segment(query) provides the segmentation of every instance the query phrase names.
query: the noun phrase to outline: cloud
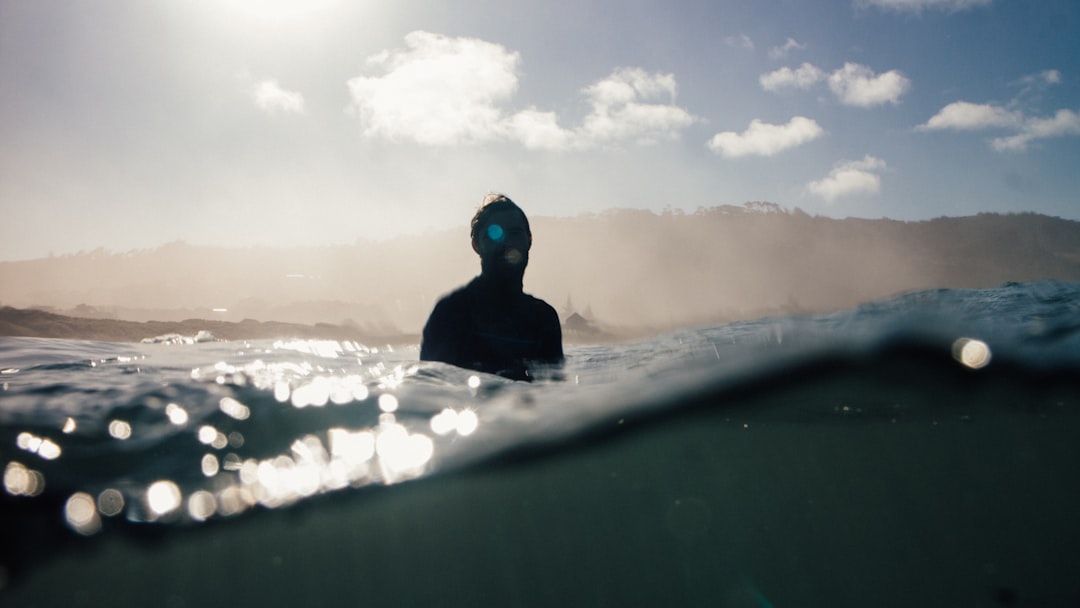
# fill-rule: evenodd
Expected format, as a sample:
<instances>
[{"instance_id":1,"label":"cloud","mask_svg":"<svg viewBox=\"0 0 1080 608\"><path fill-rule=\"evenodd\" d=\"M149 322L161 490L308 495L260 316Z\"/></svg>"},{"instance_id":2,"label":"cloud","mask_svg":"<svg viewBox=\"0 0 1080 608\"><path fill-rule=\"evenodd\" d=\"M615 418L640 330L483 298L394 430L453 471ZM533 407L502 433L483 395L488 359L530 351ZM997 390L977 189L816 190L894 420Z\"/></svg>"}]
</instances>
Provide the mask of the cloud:
<instances>
[{"instance_id":1,"label":"cloud","mask_svg":"<svg viewBox=\"0 0 1080 608\"><path fill-rule=\"evenodd\" d=\"M841 102L846 105L866 108L887 103L897 104L899 99L910 87L910 81L899 72L895 70L876 75L868 66L847 62L842 68L835 71L828 78L829 87Z\"/></svg>"},{"instance_id":2,"label":"cloud","mask_svg":"<svg viewBox=\"0 0 1080 608\"><path fill-rule=\"evenodd\" d=\"M990 104L976 104L964 101L958 101L944 107L924 124L916 128L920 130L941 130L945 129L964 130L977 130L989 128L1015 127L1022 123L1023 118L1020 113Z\"/></svg>"},{"instance_id":3,"label":"cloud","mask_svg":"<svg viewBox=\"0 0 1080 608\"><path fill-rule=\"evenodd\" d=\"M1073 135L1080 135L1080 115L1071 110L1061 109L1051 118L1026 117L1022 112L991 104L976 104L964 101L958 101L947 105L925 123L915 128L920 131L947 130L963 130L968 131L994 129L1012 130L1013 134L994 138L989 142L996 151L1025 151L1029 143L1036 140Z\"/></svg>"},{"instance_id":4,"label":"cloud","mask_svg":"<svg viewBox=\"0 0 1080 608\"><path fill-rule=\"evenodd\" d=\"M729 47L740 48L748 50L753 50L755 46L751 38L745 34L734 36L727 36L724 41Z\"/></svg>"},{"instance_id":5,"label":"cloud","mask_svg":"<svg viewBox=\"0 0 1080 608\"><path fill-rule=\"evenodd\" d=\"M792 38L788 38L783 45L770 48L768 53L770 58L775 59L780 59L786 56L791 50L802 50L806 48L806 44L801 44Z\"/></svg>"},{"instance_id":6,"label":"cloud","mask_svg":"<svg viewBox=\"0 0 1080 608\"><path fill-rule=\"evenodd\" d=\"M1024 151L1029 143L1034 140L1073 135L1080 135L1080 115L1070 110L1061 109L1052 118L1029 118L1024 120L1019 133L1010 136L996 138L991 141L992 147L998 151Z\"/></svg>"},{"instance_id":7,"label":"cloud","mask_svg":"<svg viewBox=\"0 0 1080 608\"><path fill-rule=\"evenodd\" d=\"M472 38L454 38L418 31L405 36L406 49L373 54L367 61L369 68L382 74L356 77L348 81L351 100L350 112L360 120L363 136L409 140L425 145L440 146L510 140L531 149L560 150L626 143L649 143L677 137L680 130L697 120L689 112L673 104L677 84L672 74L652 74L638 68L622 68L582 90L590 110L580 126L571 130L560 126L557 114L532 107L513 113L506 107L518 87L519 55L500 45Z\"/></svg>"},{"instance_id":8,"label":"cloud","mask_svg":"<svg viewBox=\"0 0 1080 608\"><path fill-rule=\"evenodd\" d=\"M352 102L351 109L360 121L364 136L412 140L422 144L443 145L490 140L499 136L504 117L498 104L508 99L517 89L519 56L500 45L472 38L452 38L421 31L415 31L405 36L405 49L368 56L367 63L370 68L384 72L381 76L360 76L350 79L347 84Z\"/></svg>"},{"instance_id":9,"label":"cloud","mask_svg":"<svg viewBox=\"0 0 1080 608\"><path fill-rule=\"evenodd\" d=\"M888 103L898 104L900 97L910 89L911 82L896 69L877 75L869 68L859 64L848 62L841 68L834 71L826 76L824 71L810 63L804 63L797 69L784 67L760 76L759 82L764 90L774 92L787 88L807 90L824 80L837 98L844 105L867 108Z\"/></svg>"},{"instance_id":10,"label":"cloud","mask_svg":"<svg viewBox=\"0 0 1080 608\"><path fill-rule=\"evenodd\" d=\"M905 12L921 14L923 10L930 9L952 12L958 12L982 6L989 6L993 0L855 0L855 6L861 8L874 7L895 12Z\"/></svg>"},{"instance_id":11,"label":"cloud","mask_svg":"<svg viewBox=\"0 0 1080 608\"><path fill-rule=\"evenodd\" d=\"M1010 84L1012 86L1021 87L1017 97L1027 97L1031 98L1039 96L1051 87L1058 85L1062 82L1061 73L1055 69L1049 69L1036 73L1027 75Z\"/></svg>"},{"instance_id":12,"label":"cloud","mask_svg":"<svg viewBox=\"0 0 1080 608\"><path fill-rule=\"evenodd\" d=\"M1041 79L1046 84L1061 84L1061 76L1059 70L1046 70L1037 74L1037 78Z\"/></svg>"},{"instance_id":13,"label":"cloud","mask_svg":"<svg viewBox=\"0 0 1080 608\"><path fill-rule=\"evenodd\" d=\"M679 130L693 123L696 119L685 110L672 104L676 91L675 77L670 74L649 74L640 68L618 69L610 76L585 89L584 92L593 109L575 133L577 145L586 147L607 142L630 141L645 143L676 137ZM665 100L669 103L645 103Z\"/></svg>"},{"instance_id":14,"label":"cloud","mask_svg":"<svg viewBox=\"0 0 1080 608\"><path fill-rule=\"evenodd\" d=\"M862 194L866 195L875 194L880 191L880 176L876 173L886 169L886 163L882 160L867 154L862 160L841 162L834 167L826 177L809 183L806 188L808 192L821 198L828 202L833 202L836 198Z\"/></svg>"},{"instance_id":15,"label":"cloud","mask_svg":"<svg viewBox=\"0 0 1080 608\"><path fill-rule=\"evenodd\" d=\"M280 87L276 80L265 80L254 85L252 89L252 97L257 106L270 113L304 113L304 98L300 93L286 90Z\"/></svg>"},{"instance_id":16,"label":"cloud","mask_svg":"<svg viewBox=\"0 0 1080 608\"><path fill-rule=\"evenodd\" d=\"M824 71L809 63L803 63L800 67L794 70L788 67L784 67L759 77L759 82L764 90L774 92L786 88L809 89L825 77Z\"/></svg>"},{"instance_id":17,"label":"cloud","mask_svg":"<svg viewBox=\"0 0 1080 608\"><path fill-rule=\"evenodd\" d=\"M505 129L511 139L521 142L528 149L547 149L551 150L571 148L574 144L574 134L558 125L557 116L552 112L539 111L533 107L515 114L506 122Z\"/></svg>"},{"instance_id":18,"label":"cloud","mask_svg":"<svg viewBox=\"0 0 1080 608\"><path fill-rule=\"evenodd\" d=\"M796 115L787 124L777 125L762 122L756 119L751 122L747 130L740 134L733 132L718 132L707 144L709 149L727 158L739 157L751 155L762 156L773 156L783 151L817 139L823 135L824 131L815 120Z\"/></svg>"}]
</instances>

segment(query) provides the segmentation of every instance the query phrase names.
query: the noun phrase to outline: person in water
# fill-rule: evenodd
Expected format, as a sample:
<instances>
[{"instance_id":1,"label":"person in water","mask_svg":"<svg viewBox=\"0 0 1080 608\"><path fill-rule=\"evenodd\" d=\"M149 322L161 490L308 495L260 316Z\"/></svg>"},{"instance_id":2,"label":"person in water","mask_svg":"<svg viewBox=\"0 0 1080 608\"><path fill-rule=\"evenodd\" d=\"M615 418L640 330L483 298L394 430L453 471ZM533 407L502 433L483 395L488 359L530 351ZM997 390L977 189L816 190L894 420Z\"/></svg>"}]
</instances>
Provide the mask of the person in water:
<instances>
[{"instance_id":1,"label":"person in water","mask_svg":"<svg viewBox=\"0 0 1080 608\"><path fill-rule=\"evenodd\" d=\"M471 221L471 246L480 257L481 273L470 282L437 302L423 330L420 359L426 361L438 361L519 380L531 380L529 369L534 364L557 364L563 361L561 326L556 310L544 301L523 292L523 277L528 261L532 240L528 219L522 209L506 196L494 194L487 196Z\"/></svg>"}]
</instances>

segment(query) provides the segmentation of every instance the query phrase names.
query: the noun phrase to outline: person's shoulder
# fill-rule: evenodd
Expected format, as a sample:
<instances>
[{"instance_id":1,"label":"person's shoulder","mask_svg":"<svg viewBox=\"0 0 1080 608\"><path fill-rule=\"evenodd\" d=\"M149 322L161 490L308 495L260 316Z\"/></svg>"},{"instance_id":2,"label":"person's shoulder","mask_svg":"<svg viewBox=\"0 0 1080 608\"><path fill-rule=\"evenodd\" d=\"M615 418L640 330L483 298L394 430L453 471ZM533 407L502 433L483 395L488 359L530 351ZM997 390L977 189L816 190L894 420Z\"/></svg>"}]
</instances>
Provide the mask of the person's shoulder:
<instances>
[{"instance_id":1,"label":"person's shoulder","mask_svg":"<svg viewBox=\"0 0 1080 608\"><path fill-rule=\"evenodd\" d=\"M437 305L452 305L462 303L470 297L475 288L475 278L474 280L443 295L437 300Z\"/></svg>"},{"instance_id":2,"label":"person's shoulder","mask_svg":"<svg viewBox=\"0 0 1080 608\"><path fill-rule=\"evenodd\" d=\"M549 304L545 301L530 294L522 294L527 297L534 308L536 310L545 316L558 318L558 314L554 307Z\"/></svg>"}]
</instances>

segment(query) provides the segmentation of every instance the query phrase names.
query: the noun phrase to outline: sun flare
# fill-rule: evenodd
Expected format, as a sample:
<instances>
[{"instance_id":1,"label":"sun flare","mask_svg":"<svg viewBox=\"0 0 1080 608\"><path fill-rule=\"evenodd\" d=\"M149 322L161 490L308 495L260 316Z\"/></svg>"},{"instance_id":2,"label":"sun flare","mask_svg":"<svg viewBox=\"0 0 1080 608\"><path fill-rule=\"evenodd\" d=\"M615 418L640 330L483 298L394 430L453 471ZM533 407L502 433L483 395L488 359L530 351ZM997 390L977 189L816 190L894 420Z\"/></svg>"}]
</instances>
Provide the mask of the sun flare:
<instances>
[{"instance_id":1,"label":"sun flare","mask_svg":"<svg viewBox=\"0 0 1080 608\"><path fill-rule=\"evenodd\" d=\"M341 0L225 0L220 4L224 9L235 15L249 20L273 23L306 18L330 11L339 6Z\"/></svg>"}]
</instances>

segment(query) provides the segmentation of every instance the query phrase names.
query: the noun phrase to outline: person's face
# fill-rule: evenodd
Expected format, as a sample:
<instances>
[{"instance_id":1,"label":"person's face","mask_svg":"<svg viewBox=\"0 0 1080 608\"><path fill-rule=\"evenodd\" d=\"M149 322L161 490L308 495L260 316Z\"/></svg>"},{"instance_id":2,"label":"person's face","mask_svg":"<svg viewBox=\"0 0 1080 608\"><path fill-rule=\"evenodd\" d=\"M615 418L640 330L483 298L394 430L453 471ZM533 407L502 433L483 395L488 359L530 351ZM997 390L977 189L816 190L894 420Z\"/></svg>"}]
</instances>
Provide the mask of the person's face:
<instances>
[{"instance_id":1,"label":"person's face","mask_svg":"<svg viewBox=\"0 0 1080 608\"><path fill-rule=\"evenodd\" d=\"M473 248L480 256L485 270L499 272L515 271L523 272L528 260L528 253L531 246L531 239L521 214L511 208L494 212L481 229L473 243Z\"/></svg>"}]
</instances>

